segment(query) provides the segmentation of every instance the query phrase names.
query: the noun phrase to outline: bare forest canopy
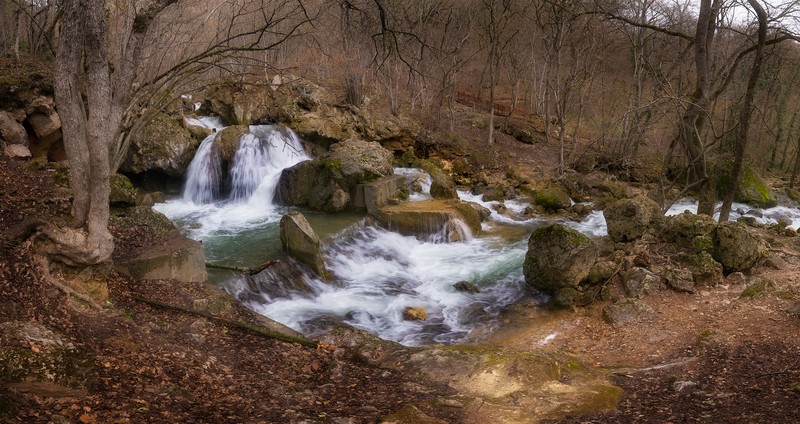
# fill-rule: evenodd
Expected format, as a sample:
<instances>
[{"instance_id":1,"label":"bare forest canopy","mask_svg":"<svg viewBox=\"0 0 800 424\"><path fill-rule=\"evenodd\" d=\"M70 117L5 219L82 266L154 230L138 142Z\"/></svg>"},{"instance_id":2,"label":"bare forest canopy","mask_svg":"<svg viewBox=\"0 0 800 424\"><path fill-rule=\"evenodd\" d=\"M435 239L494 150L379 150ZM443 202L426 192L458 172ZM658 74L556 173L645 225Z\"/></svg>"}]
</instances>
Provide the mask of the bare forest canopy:
<instances>
[{"instance_id":1,"label":"bare forest canopy","mask_svg":"<svg viewBox=\"0 0 800 424\"><path fill-rule=\"evenodd\" d=\"M704 0L375 0L196 0L173 2L148 25L147 39L137 75L140 86L158 81L158 95L178 96L200 88L212 78L249 75L267 82L277 74L294 74L315 81L337 93L341 100L360 107L367 99L371 106L418 117L428 127L452 132L465 105L489 115L488 131L508 124L508 117L534 120L542 130L542 138L561 145L563 165L569 166L590 145L620 165L643 158L684 167L681 177L690 184L704 178L708 161L734 153L757 49L759 22L756 5L766 12L766 40L748 117L746 162L758 168L792 175L800 161L800 45L794 31L799 29L800 1ZM59 33L59 21L64 0L0 0L0 51L8 57L31 56L52 60ZM107 0L108 51L113 63L125 56L126 37L143 1Z\"/></svg>"}]
</instances>

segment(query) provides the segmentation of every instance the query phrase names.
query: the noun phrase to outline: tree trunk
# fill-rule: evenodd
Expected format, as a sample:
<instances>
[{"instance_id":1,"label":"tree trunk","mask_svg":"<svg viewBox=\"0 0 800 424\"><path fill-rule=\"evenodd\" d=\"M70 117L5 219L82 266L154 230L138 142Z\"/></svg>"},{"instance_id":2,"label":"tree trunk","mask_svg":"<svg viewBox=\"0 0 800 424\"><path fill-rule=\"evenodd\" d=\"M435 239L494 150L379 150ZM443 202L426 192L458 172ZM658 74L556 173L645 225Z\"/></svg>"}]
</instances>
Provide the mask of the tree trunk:
<instances>
[{"instance_id":1,"label":"tree trunk","mask_svg":"<svg viewBox=\"0 0 800 424\"><path fill-rule=\"evenodd\" d=\"M761 72L767 33L768 16L763 7L755 0L747 0L756 13L759 22L758 35L758 42L753 64L748 83L739 119L739 125L734 146L734 163L730 179L731 183L724 198L720 213L719 221L723 222L729 219L731 208L740 179L743 165L749 127L752 113L752 109L756 88Z\"/></svg>"},{"instance_id":2,"label":"tree trunk","mask_svg":"<svg viewBox=\"0 0 800 424\"><path fill-rule=\"evenodd\" d=\"M113 249L113 238L108 230L110 181L110 148L115 138L115 130L120 124L111 120L111 85L107 57L103 0L65 1L56 67L55 92L61 118L65 149L70 160L70 184L74 195L72 212L73 228L46 227L40 250L53 259L72 265L90 265L104 262L110 259ZM79 75L85 70L87 79L87 102L85 107L80 90Z\"/></svg>"},{"instance_id":3,"label":"tree trunk","mask_svg":"<svg viewBox=\"0 0 800 424\"><path fill-rule=\"evenodd\" d=\"M495 62L497 53L496 48L497 41L493 39L490 48L490 62L489 60L490 78L489 103L488 141L488 144L494 144L494 129L495 107L495 91L497 67Z\"/></svg>"}]
</instances>

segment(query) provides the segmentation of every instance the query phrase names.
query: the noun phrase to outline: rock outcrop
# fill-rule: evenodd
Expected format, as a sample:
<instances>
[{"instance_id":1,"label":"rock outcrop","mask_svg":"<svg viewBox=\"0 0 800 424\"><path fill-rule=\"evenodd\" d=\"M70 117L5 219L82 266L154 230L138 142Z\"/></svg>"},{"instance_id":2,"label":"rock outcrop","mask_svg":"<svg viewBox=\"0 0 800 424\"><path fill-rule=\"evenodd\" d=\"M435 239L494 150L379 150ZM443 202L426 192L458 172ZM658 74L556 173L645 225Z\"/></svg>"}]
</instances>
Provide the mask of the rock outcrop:
<instances>
[{"instance_id":1,"label":"rock outcrop","mask_svg":"<svg viewBox=\"0 0 800 424\"><path fill-rule=\"evenodd\" d=\"M280 222L280 239L284 252L298 261L308 266L318 275L325 279L327 275L322 254L320 239L311 227L303 214L296 211L292 211L283 216Z\"/></svg>"},{"instance_id":2,"label":"rock outcrop","mask_svg":"<svg viewBox=\"0 0 800 424\"><path fill-rule=\"evenodd\" d=\"M141 132L133 137L126 159L121 166L120 170L127 173L143 173L149 171L158 171L170 176L178 177L184 175L199 143L188 130L181 126L179 122L164 114L158 114L147 124Z\"/></svg>"},{"instance_id":3,"label":"rock outcrop","mask_svg":"<svg viewBox=\"0 0 800 424\"><path fill-rule=\"evenodd\" d=\"M182 282L203 282L207 280L204 249L202 243L180 236L176 236L163 244L149 248L136 257L114 263L115 269L122 274L138 279L151 279L155 280L170 279Z\"/></svg>"},{"instance_id":4,"label":"rock outcrop","mask_svg":"<svg viewBox=\"0 0 800 424\"><path fill-rule=\"evenodd\" d=\"M330 150L315 160L305 161L283 171L278 185L277 198L286 205L301 206L328 212L338 212L350 209L353 205L352 199L356 196L356 186L393 174L392 154L377 143L356 139L351 139L332 145Z\"/></svg>"},{"instance_id":5,"label":"rock outcrop","mask_svg":"<svg viewBox=\"0 0 800 424\"><path fill-rule=\"evenodd\" d=\"M597 249L591 239L575 230L560 224L553 224L535 229L528 242L528 249L523 267L524 275L527 283L538 290L542 290L555 296L556 302L562 306L570 306L580 293L580 283L588 277L590 270L597 258Z\"/></svg>"},{"instance_id":6,"label":"rock outcrop","mask_svg":"<svg viewBox=\"0 0 800 424\"><path fill-rule=\"evenodd\" d=\"M8 145L21 145L28 146L28 137L25 128L19 123L8 113L0 110L0 139Z\"/></svg>"},{"instance_id":7,"label":"rock outcrop","mask_svg":"<svg viewBox=\"0 0 800 424\"><path fill-rule=\"evenodd\" d=\"M656 228L663 221L663 215L657 203L646 197L640 196L635 198L620 200L609 205L604 211L604 216L606 220L608 229L608 234L611 239L618 242L625 242L639 239L644 233L650 229Z\"/></svg>"}]
</instances>

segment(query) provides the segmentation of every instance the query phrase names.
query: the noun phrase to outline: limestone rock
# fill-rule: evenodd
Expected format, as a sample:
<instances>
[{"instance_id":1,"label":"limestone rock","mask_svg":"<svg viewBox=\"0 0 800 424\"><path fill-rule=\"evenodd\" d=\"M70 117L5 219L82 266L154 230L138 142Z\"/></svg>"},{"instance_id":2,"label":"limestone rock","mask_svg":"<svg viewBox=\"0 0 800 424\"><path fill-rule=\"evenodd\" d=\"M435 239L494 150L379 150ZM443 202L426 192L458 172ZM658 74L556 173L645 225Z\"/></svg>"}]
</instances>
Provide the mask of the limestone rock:
<instances>
[{"instance_id":1,"label":"limestone rock","mask_svg":"<svg viewBox=\"0 0 800 424\"><path fill-rule=\"evenodd\" d=\"M769 208L777 206L778 202L771 190L761 175L753 168L746 164L743 167L739 183L735 195L735 201L749 204L749 205L761 208ZM720 193L727 193L732 182L730 174L733 167L733 162L729 160L717 165L715 172L719 175L717 182L717 187Z\"/></svg>"},{"instance_id":2,"label":"limestone rock","mask_svg":"<svg viewBox=\"0 0 800 424\"><path fill-rule=\"evenodd\" d=\"M633 267L625 273L622 280L625 292L627 296L637 298L643 295L653 293L661 284L661 278L655 274L644 268L638 267Z\"/></svg>"},{"instance_id":3,"label":"limestone rock","mask_svg":"<svg viewBox=\"0 0 800 424\"><path fill-rule=\"evenodd\" d=\"M7 157L17 159L27 159L31 158L31 153L28 147L24 145L20 144L13 144L7 145L4 149L4 153Z\"/></svg>"},{"instance_id":4,"label":"limestone rock","mask_svg":"<svg viewBox=\"0 0 800 424\"><path fill-rule=\"evenodd\" d=\"M767 247L765 242L752 230L740 223L733 222L720 223L712 235L714 244L713 258L722 265L726 273L747 271L757 265L767 257Z\"/></svg>"},{"instance_id":5,"label":"limestone rock","mask_svg":"<svg viewBox=\"0 0 800 424\"><path fill-rule=\"evenodd\" d=\"M613 203L604 210L604 216L606 220L609 237L613 240L619 242L624 242L638 239L649 229L657 227L663 221L663 216L657 203L646 197L640 196L632 199L624 199Z\"/></svg>"},{"instance_id":6,"label":"limestone rock","mask_svg":"<svg viewBox=\"0 0 800 424\"><path fill-rule=\"evenodd\" d=\"M695 289L694 276L690 270L683 268L670 268L665 271L664 276L667 282L668 286L676 291L681 292L694 293Z\"/></svg>"},{"instance_id":7,"label":"limestone rock","mask_svg":"<svg viewBox=\"0 0 800 424\"><path fill-rule=\"evenodd\" d=\"M249 131L249 126L245 125L236 125L232 126L229 126L216 133L213 148L218 151L221 159L226 162L230 162L233 158L236 152L240 137Z\"/></svg>"},{"instance_id":8,"label":"limestone rock","mask_svg":"<svg viewBox=\"0 0 800 424\"><path fill-rule=\"evenodd\" d=\"M457 222L463 222L473 237L481 233L481 225L478 213L472 207L457 200L443 200L433 199L428 201L412 202L406 202L396 205L388 205L382 208L376 213L370 214L384 227L402 234L428 238L444 234L444 242L461 241L466 235L463 226Z\"/></svg>"},{"instance_id":9,"label":"limestone rock","mask_svg":"<svg viewBox=\"0 0 800 424\"><path fill-rule=\"evenodd\" d=\"M691 272L696 285L705 286L713 286L723 282L723 267L719 262L715 261L710 253L704 251L696 254L680 254L675 256L676 260L684 265Z\"/></svg>"},{"instance_id":10,"label":"limestone rock","mask_svg":"<svg viewBox=\"0 0 800 424\"><path fill-rule=\"evenodd\" d=\"M404 320L411 321L423 321L427 319L427 312L426 308L419 306L410 306L405 308L402 315Z\"/></svg>"},{"instance_id":11,"label":"limestone rock","mask_svg":"<svg viewBox=\"0 0 800 424\"><path fill-rule=\"evenodd\" d=\"M377 143L353 139L332 146L330 151L313 160L302 162L282 172L277 191L280 201L288 205L309 207L316 210L331 212L340 212L353 206L353 202L358 186L393 174L392 155Z\"/></svg>"},{"instance_id":12,"label":"limestone rock","mask_svg":"<svg viewBox=\"0 0 800 424\"><path fill-rule=\"evenodd\" d=\"M542 207L549 212L554 212L560 210L569 208L571 205L571 200L565 189L559 184L552 183L541 189L536 191L534 198L534 203Z\"/></svg>"},{"instance_id":13,"label":"limestone rock","mask_svg":"<svg viewBox=\"0 0 800 424\"><path fill-rule=\"evenodd\" d=\"M149 171L159 171L171 176L180 176L184 175L199 143L191 134L176 121L165 114L158 114L150 121L138 135L134 135L126 158L119 170L128 173L141 173Z\"/></svg>"},{"instance_id":14,"label":"limestone rock","mask_svg":"<svg viewBox=\"0 0 800 424\"><path fill-rule=\"evenodd\" d=\"M310 225L302 213L294 211L283 216L280 222L280 237L283 250L290 256L307 265L320 276L325 278L326 274L321 248L321 243L319 238Z\"/></svg>"},{"instance_id":15,"label":"limestone rock","mask_svg":"<svg viewBox=\"0 0 800 424\"><path fill-rule=\"evenodd\" d=\"M137 257L115 263L115 269L122 274L139 279L170 279L182 282L204 282L207 278L203 245L199 242L181 236L177 236L161 245L149 248Z\"/></svg>"},{"instance_id":16,"label":"limestone rock","mask_svg":"<svg viewBox=\"0 0 800 424\"><path fill-rule=\"evenodd\" d=\"M109 198L109 203L113 206L135 206L138 202L138 191L127 177L118 173L111 176L110 185L111 183L111 190Z\"/></svg>"},{"instance_id":17,"label":"limestone rock","mask_svg":"<svg viewBox=\"0 0 800 424\"><path fill-rule=\"evenodd\" d=\"M576 289L582 280L586 278L597 257L597 249L591 239L575 230L560 224L553 224L537 228L532 234L528 243L528 249L523 267L524 275L527 283L537 289L547 292L554 293L562 289Z\"/></svg>"},{"instance_id":18,"label":"limestone rock","mask_svg":"<svg viewBox=\"0 0 800 424\"><path fill-rule=\"evenodd\" d=\"M0 111L0 137L7 145L21 145L28 146L28 137L25 128L20 124L9 114L5 111Z\"/></svg>"},{"instance_id":19,"label":"limestone rock","mask_svg":"<svg viewBox=\"0 0 800 424\"><path fill-rule=\"evenodd\" d=\"M40 112L35 112L29 115L26 120L38 138L42 139L46 138L61 129L62 122L59 116L55 111L52 110L44 113Z\"/></svg>"},{"instance_id":20,"label":"limestone rock","mask_svg":"<svg viewBox=\"0 0 800 424\"><path fill-rule=\"evenodd\" d=\"M617 263L610 261L599 261L592 266L587 277L589 284L595 285L604 283L614 276L614 274L617 268Z\"/></svg>"},{"instance_id":21,"label":"limestone rock","mask_svg":"<svg viewBox=\"0 0 800 424\"><path fill-rule=\"evenodd\" d=\"M455 185L452 179L431 161L423 159L415 160L413 165L426 171L431 176L431 189L430 187L431 196L438 199L457 199L458 197Z\"/></svg>"},{"instance_id":22,"label":"limestone rock","mask_svg":"<svg viewBox=\"0 0 800 424\"><path fill-rule=\"evenodd\" d=\"M676 243L689 247L693 247L701 244L709 240L717 225L716 221L708 215L696 214L687 211L685 212L668 218L661 237L666 241Z\"/></svg>"}]
</instances>

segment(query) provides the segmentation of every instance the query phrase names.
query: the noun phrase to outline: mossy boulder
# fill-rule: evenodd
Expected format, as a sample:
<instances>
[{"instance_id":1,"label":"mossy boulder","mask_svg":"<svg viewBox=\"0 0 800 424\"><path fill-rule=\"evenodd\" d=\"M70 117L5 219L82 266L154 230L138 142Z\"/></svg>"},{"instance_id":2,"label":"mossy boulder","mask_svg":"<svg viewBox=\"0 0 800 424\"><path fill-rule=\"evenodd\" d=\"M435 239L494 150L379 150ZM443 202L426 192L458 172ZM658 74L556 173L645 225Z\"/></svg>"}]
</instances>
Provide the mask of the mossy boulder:
<instances>
[{"instance_id":1,"label":"mossy boulder","mask_svg":"<svg viewBox=\"0 0 800 424\"><path fill-rule=\"evenodd\" d=\"M134 135L125 160L119 170L128 173L143 173L149 171L159 171L170 176L184 176L199 143L178 121L163 113L155 116L144 128L140 133Z\"/></svg>"},{"instance_id":2,"label":"mossy boulder","mask_svg":"<svg viewBox=\"0 0 800 424\"><path fill-rule=\"evenodd\" d=\"M661 236L666 242L677 243L685 247L696 247L700 250L708 250L711 246L707 246L711 235L716 228L717 222L711 217L707 215L696 214L686 211L686 212L667 218Z\"/></svg>"},{"instance_id":3,"label":"mossy boulder","mask_svg":"<svg viewBox=\"0 0 800 424\"><path fill-rule=\"evenodd\" d=\"M278 185L277 196L282 203L295 206L305 206L315 210L330 212L339 212L351 208L357 186L393 174L392 154L375 142L369 142L359 139L351 139L333 145L329 151L315 160L305 161L283 171Z\"/></svg>"},{"instance_id":4,"label":"mossy boulder","mask_svg":"<svg viewBox=\"0 0 800 424\"><path fill-rule=\"evenodd\" d=\"M764 260L768 254L766 242L751 229L742 223L734 222L725 222L718 225L712 236L714 245L713 258L722 265L726 273L747 271Z\"/></svg>"},{"instance_id":5,"label":"mossy boulder","mask_svg":"<svg viewBox=\"0 0 800 424\"><path fill-rule=\"evenodd\" d=\"M699 286L715 286L723 281L723 268L721 264L714 259L710 253L704 251L699 253L685 254L676 255L675 260L685 266L691 273L695 284Z\"/></svg>"},{"instance_id":6,"label":"mossy boulder","mask_svg":"<svg viewBox=\"0 0 800 424\"><path fill-rule=\"evenodd\" d=\"M588 277L590 270L597 258L597 248L591 239L581 233L562 224L554 224L536 228L529 239L523 270L526 282L536 289L555 295L557 302L560 306L569 306L579 293L577 289L582 281Z\"/></svg>"},{"instance_id":7,"label":"mossy boulder","mask_svg":"<svg viewBox=\"0 0 800 424\"><path fill-rule=\"evenodd\" d=\"M455 184L449 176L431 161L423 159L414 161L413 165L426 171L431 177L431 189L430 187L431 196L438 199L457 199L458 197Z\"/></svg>"},{"instance_id":8,"label":"mossy boulder","mask_svg":"<svg viewBox=\"0 0 800 424\"><path fill-rule=\"evenodd\" d=\"M736 191L734 200L738 202L746 203L752 206L762 208L769 208L777 206L778 202L767 183L759 173L749 165L745 164L742 169L739 183ZM729 160L720 163L716 166L714 171L717 175L717 190L721 196L728 192L731 187L733 162Z\"/></svg>"},{"instance_id":9,"label":"mossy boulder","mask_svg":"<svg viewBox=\"0 0 800 424\"><path fill-rule=\"evenodd\" d=\"M646 232L651 229L657 229L663 221L663 215L658 204L654 201L644 196L640 196L630 199L623 199L610 204L603 212L607 225L609 237L614 241L619 242L625 242L639 239Z\"/></svg>"},{"instance_id":10,"label":"mossy boulder","mask_svg":"<svg viewBox=\"0 0 800 424\"><path fill-rule=\"evenodd\" d=\"M569 208L571 205L571 200L565 189L560 184L552 183L536 191L534 197L534 203L542 207L547 211L552 212Z\"/></svg>"},{"instance_id":11,"label":"mossy boulder","mask_svg":"<svg viewBox=\"0 0 800 424\"><path fill-rule=\"evenodd\" d=\"M222 160L228 162L232 160L236 152L239 140L241 136L249 131L249 126L245 125L233 125L225 128L218 132L214 140L214 144L213 148L217 150Z\"/></svg>"},{"instance_id":12,"label":"mossy boulder","mask_svg":"<svg viewBox=\"0 0 800 424\"><path fill-rule=\"evenodd\" d=\"M111 190L109 200L110 205L114 207L118 207L135 206L138 202L138 191L127 177L118 173L111 176L110 182L111 186Z\"/></svg>"}]
</instances>

